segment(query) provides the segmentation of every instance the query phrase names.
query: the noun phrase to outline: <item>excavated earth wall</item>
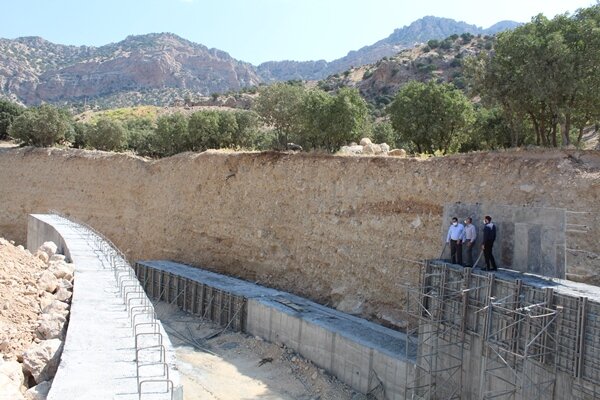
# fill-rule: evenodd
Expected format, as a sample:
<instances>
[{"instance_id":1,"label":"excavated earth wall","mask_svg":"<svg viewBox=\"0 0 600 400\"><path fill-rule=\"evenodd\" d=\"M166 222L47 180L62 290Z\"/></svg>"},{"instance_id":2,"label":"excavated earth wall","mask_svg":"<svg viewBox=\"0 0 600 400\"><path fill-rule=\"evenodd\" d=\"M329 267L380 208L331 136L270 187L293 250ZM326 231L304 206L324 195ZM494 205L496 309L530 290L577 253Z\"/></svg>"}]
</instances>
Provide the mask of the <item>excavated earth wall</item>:
<instances>
[{"instance_id":1,"label":"excavated earth wall","mask_svg":"<svg viewBox=\"0 0 600 400\"><path fill-rule=\"evenodd\" d=\"M600 261L593 253L600 253L600 151L531 150L461 155L425 160L387 157L349 157L307 154L206 152L198 154L186 153L154 162L126 155L76 150L21 148L0 150L0 236L25 243L28 214L57 210L87 223L108 237L132 259L169 259L203 267L298 294L340 309L394 323L403 318L397 310L403 299L402 285L418 281L418 265L410 261L438 257L441 249L440 236L444 204L455 202L481 202L522 206L559 207L588 214L571 214L586 226L585 233L567 234L567 247L593 252L570 252L567 258L567 277L600 284Z\"/></svg>"}]
</instances>

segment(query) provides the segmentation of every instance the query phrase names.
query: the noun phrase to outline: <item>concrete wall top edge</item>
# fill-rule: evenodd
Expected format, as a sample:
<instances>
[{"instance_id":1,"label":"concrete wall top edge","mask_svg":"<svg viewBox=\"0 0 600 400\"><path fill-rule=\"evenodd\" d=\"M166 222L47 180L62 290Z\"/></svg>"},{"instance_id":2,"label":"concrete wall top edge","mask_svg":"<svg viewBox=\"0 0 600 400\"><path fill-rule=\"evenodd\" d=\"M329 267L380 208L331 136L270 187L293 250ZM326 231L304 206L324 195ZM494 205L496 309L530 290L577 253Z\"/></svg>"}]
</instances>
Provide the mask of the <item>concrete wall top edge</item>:
<instances>
[{"instance_id":1,"label":"concrete wall top edge","mask_svg":"<svg viewBox=\"0 0 600 400\"><path fill-rule=\"evenodd\" d=\"M522 280L524 284L540 289L552 288L557 293L573 297L586 297L591 301L600 303L600 288L597 286L556 278L550 278L545 276L506 269L502 269L495 272L495 279L511 282L518 280ZM463 267L458 265L450 264L443 260L431 260L435 264L446 264L451 268L458 271L462 271ZM476 270L471 273L474 275L483 275L488 273Z\"/></svg>"}]
</instances>

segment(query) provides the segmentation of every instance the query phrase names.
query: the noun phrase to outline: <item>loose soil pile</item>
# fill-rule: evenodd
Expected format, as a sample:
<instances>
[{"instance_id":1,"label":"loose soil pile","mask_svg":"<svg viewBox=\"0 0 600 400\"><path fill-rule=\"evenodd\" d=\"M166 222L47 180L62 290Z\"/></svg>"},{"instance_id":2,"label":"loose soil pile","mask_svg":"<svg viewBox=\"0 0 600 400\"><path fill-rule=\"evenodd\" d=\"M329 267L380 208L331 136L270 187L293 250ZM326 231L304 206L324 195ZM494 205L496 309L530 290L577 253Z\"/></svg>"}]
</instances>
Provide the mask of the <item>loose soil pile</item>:
<instances>
[{"instance_id":1,"label":"loose soil pile","mask_svg":"<svg viewBox=\"0 0 600 400\"><path fill-rule=\"evenodd\" d=\"M16 247L5 239L0 238L0 285L2 289L0 293L0 351L6 359L15 359L22 354L27 346L38 339L35 333L38 324L38 318L41 312L40 299L36 285L37 278L47 267L43 261L33 256L21 246Z\"/></svg>"}]
</instances>

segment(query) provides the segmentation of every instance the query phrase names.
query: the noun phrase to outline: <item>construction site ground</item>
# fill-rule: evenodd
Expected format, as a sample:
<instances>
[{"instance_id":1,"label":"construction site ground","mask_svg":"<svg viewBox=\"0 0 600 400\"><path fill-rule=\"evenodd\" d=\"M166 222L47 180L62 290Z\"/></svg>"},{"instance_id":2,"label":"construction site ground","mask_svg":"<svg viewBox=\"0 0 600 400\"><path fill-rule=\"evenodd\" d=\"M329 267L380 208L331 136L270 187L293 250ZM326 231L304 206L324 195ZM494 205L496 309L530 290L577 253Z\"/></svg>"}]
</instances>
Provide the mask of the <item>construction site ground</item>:
<instances>
[{"instance_id":1,"label":"construction site ground","mask_svg":"<svg viewBox=\"0 0 600 400\"><path fill-rule=\"evenodd\" d=\"M282 345L268 342L244 334L227 331L215 324L184 312L174 305L159 301L155 306L156 311L176 350L179 371L184 389L184 400L227 399L258 399L273 400L277 399L302 400L320 399L324 400L365 399L366 397L357 393L337 379Z\"/></svg>"}]
</instances>

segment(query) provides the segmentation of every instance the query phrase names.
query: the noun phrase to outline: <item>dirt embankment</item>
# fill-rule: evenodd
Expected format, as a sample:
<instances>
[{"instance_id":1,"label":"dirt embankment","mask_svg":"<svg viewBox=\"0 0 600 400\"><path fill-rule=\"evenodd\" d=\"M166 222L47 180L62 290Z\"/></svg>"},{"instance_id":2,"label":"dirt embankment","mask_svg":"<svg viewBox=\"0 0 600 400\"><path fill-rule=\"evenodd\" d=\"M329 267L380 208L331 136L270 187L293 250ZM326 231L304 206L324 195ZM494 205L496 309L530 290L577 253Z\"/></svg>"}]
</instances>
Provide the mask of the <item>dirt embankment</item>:
<instances>
[{"instance_id":1,"label":"dirt embankment","mask_svg":"<svg viewBox=\"0 0 600 400\"><path fill-rule=\"evenodd\" d=\"M219 153L185 154L152 162L124 155L70 150L22 148L0 150L0 234L20 242L26 239L26 215L55 209L89 223L110 238L133 260L163 258L201 266L303 295L348 311L395 320L403 295L400 285L417 280L415 263L407 261L436 257L440 251L440 227L444 204L457 201L534 206L559 207L577 211L594 211L585 215L588 234L568 236L568 246L599 253L600 221L597 212L600 201L600 151L519 151L470 154L425 160L376 157L343 157L303 154L259 153ZM600 282L597 259L582 257L578 263L577 274L587 281Z\"/></svg>"}]
</instances>

